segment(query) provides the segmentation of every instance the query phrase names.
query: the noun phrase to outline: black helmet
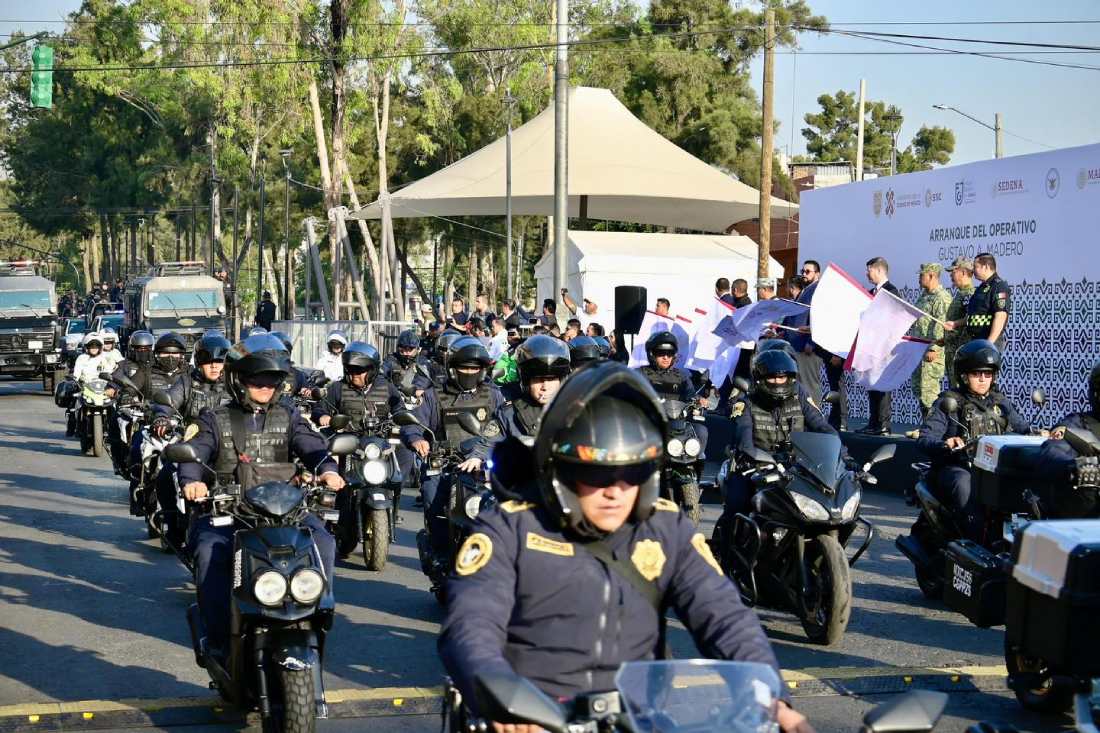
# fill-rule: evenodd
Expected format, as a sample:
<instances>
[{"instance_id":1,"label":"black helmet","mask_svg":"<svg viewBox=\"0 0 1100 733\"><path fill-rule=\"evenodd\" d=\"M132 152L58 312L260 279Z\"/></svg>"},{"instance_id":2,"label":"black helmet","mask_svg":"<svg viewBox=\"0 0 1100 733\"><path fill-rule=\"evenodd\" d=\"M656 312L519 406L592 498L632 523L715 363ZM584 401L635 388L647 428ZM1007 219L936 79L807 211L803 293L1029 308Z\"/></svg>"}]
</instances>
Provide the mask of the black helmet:
<instances>
[{"instance_id":1,"label":"black helmet","mask_svg":"<svg viewBox=\"0 0 1100 733\"><path fill-rule=\"evenodd\" d=\"M569 350L571 357L571 363L573 368L577 368L591 362L598 361L601 357L600 351L598 346L593 338L583 335L578 335L569 342Z\"/></svg>"},{"instance_id":2,"label":"black helmet","mask_svg":"<svg viewBox=\"0 0 1100 733\"><path fill-rule=\"evenodd\" d=\"M1000 369L1002 360L1001 353L993 343L984 339L969 341L957 350L954 363L959 387L965 387L964 375L972 371L988 369L993 371L995 378Z\"/></svg>"},{"instance_id":3,"label":"black helmet","mask_svg":"<svg viewBox=\"0 0 1100 733\"><path fill-rule=\"evenodd\" d=\"M453 344L459 339L464 337L465 335L457 331L448 329L442 332L436 339L434 356L437 363L445 369L448 365L447 361Z\"/></svg>"},{"instance_id":4,"label":"black helmet","mask_svg":"<svg viewBox=\"0 0 1100 733\"><path fill-rule=\"evenodd\" d=\"M783 400L797 394L797 386L798 368L795 359L782 349L769 349L757 354L751 361L751 373L753 380L753 390L755 394L776 400ZM785 374L788 378L784 384L773 384L767 381L768 377L780 376Z\"/></svg>"},{"instance_id":5,"label":"black helmet","mask_svg":"<svg viewBox=\"0 0 1100 733\"><path fill-rule=\"evenodd\" d=\"M405 367L409 366L415 359L420 348L420 339L413 330L409 329L402 331L398 338L396 346L395 357L400 364ZM403 348L415 350L411 355L403 355L400 350Z\"/></svg>"},{"instance_id":6,"label":"black helmet","mask_svg":"<svg viewBox=\"0 0 1100 733\"><path fill-rule=\"evenodd\" d=\"M493 362L484 346L477 338L466 336L455 340L451 347L449 356L447 360L447 370L450 381L463 391L471 391L477 388L484 380L487 371ZM457 371L460 366L477 367L479 371L475 373L464 373Z\"/></svg>"},{"instance_id":7,"label":"black helmet","mask_svg":"<svg viewBox=\"0 0 1100 733\"><path fill-rule=\"evenodd\" d=\"M290 356L280 340L267 333L248 337L230 349L226 358L227 385L236 400L246 406L252 406L241 381L262 374L278 375L284 381L291 371ZM277 393L280 388L276 386Z\"/></svg>"},{"instance_id":8,"label":"black helmet","mask_svg":"<svg viewBox=\"0 0 1100 733\"><path fill-rule=\"evenodd\" d=\"M1091 409L1094 414L1100 414L1100 364L1098 364L1091 370L1088 381L1088 397Z\"/></svg>"},{"instance_id":9,"label":"black helmet","mask_svg":"<svg viewBox=\"0 0 1100 733\"><path fill-rule=\"evenodd\" d=\"M545 508L560 527L585 536L599 536L600 532L585 520L577 498L576 487L577 480L599 484L601 478L614 480L606 474L633 468L638 475L629 479L641 486L632 515L638 521L651 517L658 498L667 427L667 422L656 393L646 379L637 372L615 362L600 362L577 372L564 382L544 411L534 445L535 465Z\"/></svg>"},{"instance_id":10,"label":"black helmet","mask_svg":"<svg viewBox=\"0 0 1100 733\"><path fill-rule=\"evenodd\" d=\"M768 351L775 350L781 351L790 355L792 359L796 359L796 352L793 346L786 339L773 338L768 339L762 339L757 342L755 352L750 362L750 371L754 362L758 356Z\"/></svg>"},{"instance_id":11,"label":"black helmet","mask_svg":"<svg viewBox=\"0 0 1100 733\"><path fill-rule=\"evenodd\" d=\"M264 334L269 333L267 329L261 326L257 325L253 325L245 331L244 337L247 338L256 335Z\"/></svg>"},{"instance_id":12,"label":"black helmet","mask_svg":"<svg viewBox=\"0 0 1100 733\"><path fill-rule=\"evenodd\" d=\"M194 361L197 367L214 362L224 362L227 354L232 345L225 337L219 334L205 336L196 342L194 349Z\"/></svg>"},{"instance_id":13,"label":"black helmet","mask_svg":"<svg viewBox=\"0 0 1100 733\"><path fill-rule=\"evenodd\" d=\"M282 331L275 330L269 333L279 339L283 344L288 354L292 354L293 350L293 342L289 336L289 335Z\"/></svg>"},{"instance_id":14,"label":"black helmet","mask_svg":"<svg viewBox=\"0 0 1100 733\"><path fill-rule=\"evenodd\" d=\"M570 347L559 339L541 334L529 338L516 348L514 356L520 381L523 386L528 386L534 377L555 377L563 380L570 372Z\"/></svg>"},{"instance_id":15,"label":"black helmet","mask_svg":"<svg viewBox=\"0 0 1100 733\"><path fill-rule=\"evenodd\" d=\"M678 344L675 335L668 331L663 331L651 335L647 340L645 346L647 358L651 367L656 368L655 361L655 357L659 355L670 355L675 357L678 351Z\"/></svg>"},{"instance_id":16,"label":"black helmet","mask_svg":"<svg viewBox=\"0 0 1100 733\"><path fill-rule=\"evenodd\" d=\"M597 337L592 337L597 346L601 359L610 359L611 347L610 341L604 336L595 336Z\"/></svg>"},{"instance_id":17,"label":"black helmet","mask_svg":"<svg viewBox=\"0 0 1100 733\"><path fill-rule=\"evenodd\" d=\"M352 341L342 353L341 359L346 375L349 368L356 368L373 371L377 371L381 363L381 357L377 349L372 345L363 341Z\"/></svg>"},{"instance_id":18,"label":"black helmet","mask_svg":"<svg viewBox=\"0 0 1100 733\"><path fill-rule=\"evenodd\" d=\"M133 362L140 365L147 365L152 362L153 354L153 347L156 340L152 333L146 330L139 330L132 333L129 338L127 346L127 358Z\"/></svg>"}]
</instances>

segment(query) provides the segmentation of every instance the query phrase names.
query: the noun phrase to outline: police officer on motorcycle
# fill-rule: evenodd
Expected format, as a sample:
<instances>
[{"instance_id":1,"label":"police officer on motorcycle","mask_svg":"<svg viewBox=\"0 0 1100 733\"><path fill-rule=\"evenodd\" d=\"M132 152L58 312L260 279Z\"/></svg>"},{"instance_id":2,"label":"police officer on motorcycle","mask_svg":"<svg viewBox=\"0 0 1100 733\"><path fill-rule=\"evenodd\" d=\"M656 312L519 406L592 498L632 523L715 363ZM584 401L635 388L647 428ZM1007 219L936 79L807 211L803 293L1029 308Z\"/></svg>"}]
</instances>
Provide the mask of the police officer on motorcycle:
<instances>
[{"instance_id":1,"label":"police officer on motorcycle","mask_svg":"<svg viewBox=\"0 0 1100 733\"><path fill-rule=\"evenodd\" d=\"M352 341L341 355L344 376L342 380L329 385L325 399L319 401L312 415L313 421L322 427L328 427L334 414L347 415L352 420L351 429L358 429L369 415L385 419L396 406L391 384L379 373L382 361L379 351L372 345L362 341Z\"/></svg>"},{"instance_id":2,"label":"police officer on motorcycle","mask_svg":"<svg viewBox=\"0 0 1100 733\"><path fill-rule=\"evenodd\" d=\"M221 334L211 334L203 337L195 343L193 354L194 368L189 372L183 372L165 392L172 404L173 408L188 422L194 422L204 409L217 407L229 400L224 378L224 362L232 344Z\"/></svg>"},{"instance_id":3,"label":"police officer on motorcycle","mask_svg":"<svg viewBox=\"0 0 1100 733\"><path fill-rule=\"evenodd\" d=\"M522 394L515 399L502 405L494 416L499 430L494 431L504 436L533 437L537 432L545 405L549 403L571 370L571 347L561 340L548 335L540 334L527 339L516 349L515 355Z\"/></svg>"},{"instance_id":4,"label":"police officer on motorcycle","mask_svg":"<svg viewBox=\"0 0 1100 733\"><path fill-rule=\"evenodd\" d=\"M322 371L330 381L335 382L343 379L342 355L348 344L347 336L342 330L336 329L328 333L326 353L319 358L314 366L318 370Z\"/></svg>"},{"instance_id":5,"label":"police officer on motorcycle","mask_svg":"<svg viewBox=\"0 0 1100 733\"><path fill-rule=\"evenodd\" d=\"M149 332L137 331L131 337L130 347L131 351L129 358L120 363L113 374L125 376L140 392L143 399L149 399L156 390L167 390L184 370L187 350L185 343L179 335L171 332L160 336L153 345L151 357L146 357L144 351L137 351L148 339L143 335ZM132 391L128 385L122 385L124 393Z\"/></svg>"},{"instance_id":6,"label":"police officer on motorcycle","mask_svg":"<svg viewBox=\"0 0 1100 733\"><path fill-rule=\"evenodd\" d=\"M436 339L429 370L430 374L430 385L436 389L442 389L448 380L448 360L454 343L465 335L455 330L449 328L441 333Z\"/></svg>"},{"instance_id":7,"label":"police officer on motorcycle","mask_svg":"<svg viewBox=\"0 0 1100 733\"><path fill-rule=\"evenodd\" d=\"M458 418L466 412L484 426L504 401L499 389L486 379L491 363L487 350L475 337L464 337L453 341L447 359L447 379L441 388L428 388L414 414L436 437L457 450L463 442L482 436L467 431ZM451 477L442 474L422 477L421 486L427 530L427 543L422 539L417 542L430 554L434 572L442 567L448 552L448 530L446 507L450 498ZM422 458L426 458L432 449L420 424L402 427L402 441ZM482 468L483 458L472 454L456 468L461 471L476 472Z\"/></svg>"},{"instance_id":8,"label":"police officer on motorcycle","mask_svg":"<svg viewBox=\"0 0 1100 733\"><path fill-rule=\"evenodd\" d=\"M276 396L291 370L290 358L281 341L270 334L251 336L231 348L226 357L226 380L232 402L203 412L198 419L199 433L189 441L201 463L183 463L176 472L185 499L192 502L205 500L209 494L207 464L221 485L240 484L243 490L268 480L290 480L295 472L294 456L330 489L341 490L345 484L334 461L328 455L325 440L307 424L296 408ZM195 561L195 576L200 609L212 654L224 654L229 635L229 612L232 583L232 553L234 526L213 526L208 516L192 521L188 544ZM308 513L301 523L311 531L327 577L332 579L336 548L334 540L317 517Z\"/></svg>"},{"instance_id":9,"label":"police officer on motorcycle","mask_svg":"<svg viewBox=\"0 0 1100 733\"><path fill-rule=\"evenodd\" d=\"M963 530L968 538L976 537L980 529L981 515L976 496L971 490L971 478L967 448L983 435L1028 434L1031 428L1009 399L995 387L995 380L1001 366L1002 356L996 346L988 340L974 340L961 347L955 357L956 388L944 391L933 404L919 431L918 448L932 460L932 484L940 499L961 514ZM946 408L952 401L957 407L956 413L949 413Z\"/></svg>"},{"instance_id":10,"label":"police officer on motorcycle","mask_svg":"<svg viewBox=\"0 0 1100 733\"><path fill-rule=\"evenodd\" d=\"M664 412L651 386L636 372L610 361L585 368L567 379L546 408L528 463L532 468L514 489L524 500L510 500L482 511L460 551L447 587L448 605L438 645L443 663L469 705L474 705L474 678L481 673L519 674L556 699L614 689L614 676L620 664L664 655L664 610L673 606L706 657L764 663L778 669L774 654L755 614L742 604L737 590L721 571L703 537L673 502L658 498L667 427ZM781 701L778 714L782 731L812 731L805 718ZM494 721L494 731L514 730Z\"/></svg>"},{"instance_id":11,"label":"police officer on motorcycle","mask_svg":"<svg viewBox=\"0 0 1100 733\"><path fill-rule=\"evenodd\" d=\"M602 358L599 346L593 338L584 335L580 335L573 338L568 344L572 368L577 369L587 364L597 362Z\"/></svg>"},{"instance_id":12,"label":"police officer on motorcycle","mask_svg":"<svg viewBox=\"0 0 1100 733\"><path fill-rule=\"evenodd\" d=\"M797 361L785 350L778 347L758 351L751 361L752 386L749 392L734 402L731 413L734 424L733 438L731 444L735 466L729 472L724 483L725 503L723 513L715 527L714 536L716 546L725 547L723 529L731 525L736 514L748 512L754 488L748 478L742 474L743 464L754 448L775 454L788 448L792 434L804 431L836 435L836 430L829 425L822 413L799 388Z\"/></svg>"},{"instance_id":13,"label":"police officer on motorcycle","mask_svg":"<svg viewBox=\"0 0 1100 733\"><path fill-rule=\"evenodd\" d=\"M381 369L382 374L395 388L408 395L422 394L431 384L431 380L428 360L421 356L421 342L413 330L405 330L399 335L395 352L384 359Z\"/></svg>"},{"instance_id":14,"label":"police officer on motorcycle","mask_svg":"<svg viewBox=\"0 0 1100 733\"><path fill-rule=\"evenodd\" d=\"M648 365L637 368L653 387L661 399L672 399L687 403L692 401L694 392L691 375L685 370L675 366L678 350L678 344L674 334L668 331L663 331L652 335L647 340L645 346Z\"/></svg>"},{"instance_id":15,"label":"police officer on motorcycle","mask_svg":"<svg viewBox=\"0 0 1100 733\"><path fill-rule=\"evenodd\" d=\"M1100 487L1100 460L1094 455L1082 456L1064 437L1067 428L1075 428L1100 440L1100 363L1090 370L1088 382L1089 411L1071 413L1062 418L1051 431L1051 438L1041 446L1038 463L1039 470L1054 482L1052 501L1057 516L1075 517L1096 516L1097 504L1097 491Z\"/></svg>"}]
</instances>

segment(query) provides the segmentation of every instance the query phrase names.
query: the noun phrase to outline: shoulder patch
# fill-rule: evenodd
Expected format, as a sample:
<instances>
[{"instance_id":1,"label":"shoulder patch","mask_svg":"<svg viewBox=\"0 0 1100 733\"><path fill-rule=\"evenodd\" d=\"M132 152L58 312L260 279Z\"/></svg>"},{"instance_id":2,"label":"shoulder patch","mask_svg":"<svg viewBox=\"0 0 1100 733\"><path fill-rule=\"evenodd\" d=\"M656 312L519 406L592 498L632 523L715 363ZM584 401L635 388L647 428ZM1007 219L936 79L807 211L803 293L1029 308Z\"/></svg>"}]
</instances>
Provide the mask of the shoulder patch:
<instances>
[{"instance_id":1,"label":"shoulder patch","mask_svg":"<svg viewBox=\"0 0 1100 733\"><path fill-rule=\"evenodd\" d=\"M193 422L187 426L183 438L183 442L189 441L193 438L200 432L200 428L198 424Z\"/></svg>"},{"instance_id":2,"label":"shoulder patch","mask_svg":"<svg viewBox=\"0 0 1100 733\"><path fill-rule=\"evenodd\" d=\"M720 575L724 574L711 549L703 533L697 533L691 538L691 543L694 548L711 567Z\"/></svg>"},{"instance_id":3,"label":"shoulder patch","mask_svg":"<svg viewBox=\"0 0 1100 733\"><path fill-rule=\"evenodd\" d=\"M646 539L638 542L635 546L631 557L631 561L642 576L649 581L654 581L661 575L666 559L662 546L659 541Z\"/></svg>"},{"instance_id":4,"label":"shoulder patch","mask_svg":"<svg viewBox=\"0 0 1100 733\"><path fill-rule=\"evenodd\" d=\"M486 565L492 557L492 541L488 536L482 533L476 533L467 538L457 553L455 569L456 573L461 576L466 576L474 574Z\"/></svg>"},{"instance_id":5,"label":"shoulder patch","mask_svg":"<svg viewBox=\"0 0 1100 733\"><path fill-rule=\"evenodd\" d=\"M655 510L659 511L678 512L681 510L675 502L665 498L658 498L654 505Z\"/></svg>"},{"instance_id":6,"label":"shoulder patch","mask_svg":"<svg viewBox=\"0 0 1100 733\"><path fill-rule=\"evenodd\" d=\"M535 504L531 502L526 502L514 500L509 500L500 504L501 511L511 514L516 513L534 508Z\"/></svg>"},{"instance_id":7,"label":"shoulder patch","mask_svg":"<svg viewBox=\"0 0 1100 733\"><path fill-rule=\"evenodd\" d=\"M529 531L526 536L526 548L532 550L565 557L570 557L574 556L574 547L572 543L553 540Z\"/></svg>"},{"instance_id":8,"label":"shoulder patch","mask_svg":"<svg viewBox=\"0 0 1100 733\"><path fill-rule=\"evenodd\" d=\"M739 417L744 413L745 409L745 403L742 401L738 401L740 402L735 403L732 409L731 414L731 418L735 419Z\"/></svg>"},{"instance_id":9,"label":"shoulder patch","mask_svg":"<svg viewBox=\"0 0 1100 733\"><path fill-rule=\"evenodd\" d=\"M813 398L809 396L806 396L806 402L812 407L820 411L821 409L815 402Z\"/></svg>"}]
</instances>

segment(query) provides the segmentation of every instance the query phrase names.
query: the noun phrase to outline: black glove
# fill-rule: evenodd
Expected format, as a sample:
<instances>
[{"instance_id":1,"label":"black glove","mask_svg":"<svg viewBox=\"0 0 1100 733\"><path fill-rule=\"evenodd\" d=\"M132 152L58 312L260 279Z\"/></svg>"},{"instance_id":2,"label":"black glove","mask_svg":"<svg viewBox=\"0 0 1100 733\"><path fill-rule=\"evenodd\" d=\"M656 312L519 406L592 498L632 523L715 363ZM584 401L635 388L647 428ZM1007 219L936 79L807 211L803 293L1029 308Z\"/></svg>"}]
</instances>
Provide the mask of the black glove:
<instances>
[{"instance_id":1,"label":"black glove","mask_svg":"<svg viewBox=\"0 0 1100 733\"><path fill-rule=\"evenodd\" d=\"M1100 486L1100 461L1095 457L1078 457L1075 461L1075 470L1076 482L1078 486L1086 486L1095 487Z\"/></svg>"}]
</instances>

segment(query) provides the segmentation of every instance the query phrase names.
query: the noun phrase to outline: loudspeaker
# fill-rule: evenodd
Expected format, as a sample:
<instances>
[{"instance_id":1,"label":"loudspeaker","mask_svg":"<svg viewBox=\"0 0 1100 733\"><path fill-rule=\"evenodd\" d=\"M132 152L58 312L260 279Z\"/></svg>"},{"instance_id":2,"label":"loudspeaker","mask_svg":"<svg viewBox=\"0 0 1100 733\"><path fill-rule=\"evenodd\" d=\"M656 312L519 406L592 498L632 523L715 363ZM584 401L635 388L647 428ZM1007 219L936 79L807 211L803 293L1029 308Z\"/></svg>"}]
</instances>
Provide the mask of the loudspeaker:
<instances>
[{"instance_id":1,"label":"loudspeaker","mask_svg":"<svg viewBox=\"0 0 1100 733\"><path fill-rule=\"evenodd\" d=\"M615 328L623 333L638 334L645 314L647 300L647 289L642 286L635 286L626 285L615 287Z\"/></svg>"}]
</instances>

